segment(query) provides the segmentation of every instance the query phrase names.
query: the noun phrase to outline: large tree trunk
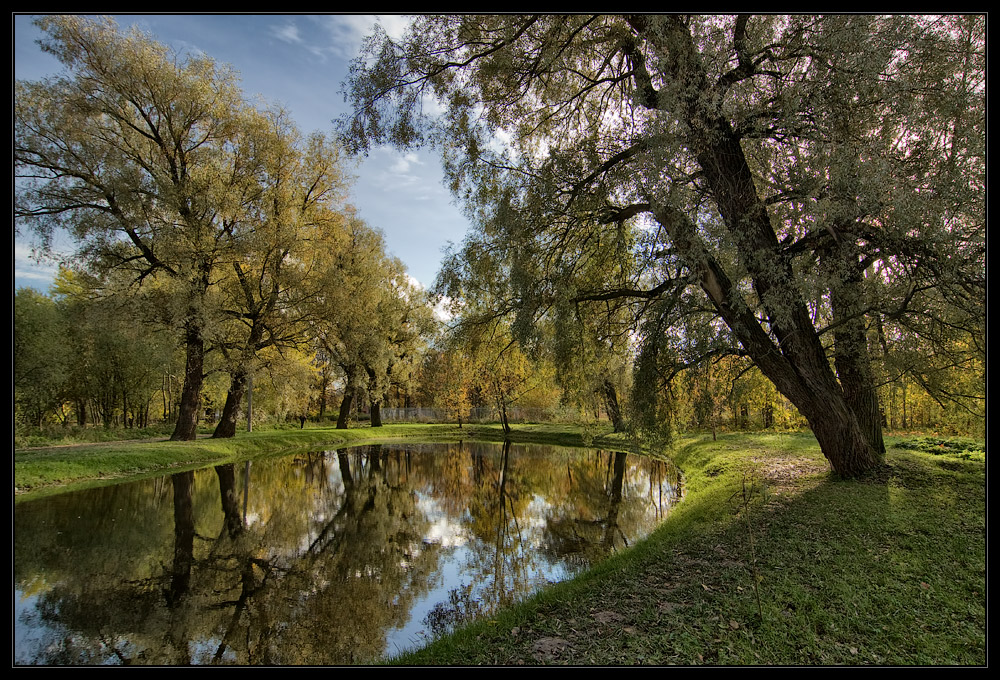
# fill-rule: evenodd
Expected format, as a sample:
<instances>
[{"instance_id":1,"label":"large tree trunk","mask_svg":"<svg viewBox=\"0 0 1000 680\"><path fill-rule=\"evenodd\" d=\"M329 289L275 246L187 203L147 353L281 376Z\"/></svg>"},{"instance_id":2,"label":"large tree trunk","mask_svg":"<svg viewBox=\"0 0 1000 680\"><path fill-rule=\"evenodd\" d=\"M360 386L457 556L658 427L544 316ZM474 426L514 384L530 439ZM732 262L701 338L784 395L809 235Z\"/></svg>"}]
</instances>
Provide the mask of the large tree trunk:
<instances>
[{"instance_id":1,"label":"large tree trunk","mask_svg":"<svg viewBox=\"0 0 1000 680\"><path fill-rule=\"evenodd\" d=\"M236 435L236 417L248 386L250 369L252 365L257 351L262 348L261 341L265 331L265 321L272 312L277 301L277 281L276 272L269 298L260 304L255 303L250 286L245 284L246 300L252 322L249 334L243 346L237 367L231 375L230 386L221 419L213 434L213 438L230 438ZM245 282L245 274L239 265L234 264L234 269L241 282Z\"/></svg>"},{"instance_id":2,"label":"large tree trunk","mask_svg":"<svg viewBox=\"0 0 1000 680\"><path fill-rule=\"evenodd\" d=\"M779 242L768 211L758 194L752 171L742 147L740 137L719 110L690 33L680 21L669 24L676 76L690 84L684 117L694 122L692 142L706 183L753 284L754 292L766 315L767 331L706 245L691 219L674 207L651 200L658 221L666 228L675 247L691 270L699 275L701 286L725 322L764 375L797 407L807 420L835 473L853 478L879 465L881 458L868 439L828 361L825 350L797 285L790 254ZM859 384L862 391L871 385Z\"/></svg>"},{"instance_id":3,"label":"large tree trunk","mask_svg":"<svg viewBox=\"0 0 1000 680\"><path fill-rule=\"evenodd\" d=\"M382 391L379 390L376 381L376 373L374 369L370 367L365 367L369 377L369 390L370 396L369 400L370 410L370 423L371 427L382 427L381 413L380 409L381 403L381 398L377 394Z\"/></svg>"},{"instance_id":4,"label":"large tree trunk","mask_svg":"<svg viewBox=\"0 0 1000 680\"><path fill-rule=\"evenodd\" d=\"M871 359L868 343L862 284L862 275L858 253L848 253L845 261L838 263L841 268L846 267L850 272L840 286L834 288L831 298L835 328L834 337L834 350L835 366L840 383L843 389L845 401L857 419L863 435L880 457L886 452L882 432L882 417L880 403L871 366Z\"/></svg>"},{"instance_id":5,"label":"large tree trunk","mask_svg":"<svg viewBox=\"0 0 1000 680\"><path fill-rule=\"evenodd\" d=\"M602 394L604 398L605 406L608 416L612 423L614 433L623 432L625 428L618 400L615 385L608 379L604 379L602 386Z\"/></svg>"},{"instance_id":6,"label":"large tree trunk","mask_svg":"<svg viewBox=\"0 0 1000 680\"><path fill-rule=\"evenodd\" d=\"M186 363L184 383L182 389L181 400L178 412L178 419L173 433L170 438L171 441L180 441L195 440L197 433L197 424L201 400L201 389L203 384L204 370L204 343L201 326L193 321L188 321L185 330Z\"/></svg>"},{"instance_id":7,"label":"large tree trunk","mask_svg":"<svg viewBox=\"0 0 1000 680\"><path fill-rule=\"evenodd\" d=\"M780 342L777 346L737 291L725 272L700 240L692 223L678 211L665 206L656 206L656 217L668 230L678 251L699 275L702 288L748 354L762 372L798 409L807 420L833 470L841 476L856 477L880 464L882 458L869 443L855 414L847 404L843 390L833 374L821 343L803 306L793 299L784 301L791 311L771 316L771 329ZM774 293L766 284L759 287L759 296L766 300ZM771 252L774 269L788 264ZM756 251L760 261L766 262L766 247Z\"/></svg>"},{"instance_id":8,"label":"large tree trunk","mask_svg":"<svg viewBox=\"0 0 1000 680\"><path fill-rule=\"evenodd\" d=\"M343 399L341 403L336 429L347 429L355 390L354 382L349 378L345 388Z\"/></svg>"},{"instance_id":9,"label":"large tree trunk","mask_svg":"<svg viewBox=\"0 0 1000 680\"><path fill-rule=\"evenodd\" d=\"M230 438L235 436L239 409L245 397L248 383L248 375L246 370L241 369L231 375L231 380L225 404L218 424L211 438Z\"/></svg>"},{"instance_id":10,"label":"large tree trunk","mask_svg":"<svg viewBox=\"0 0 1000 680\"><path fill-rule=\"evenodd\" d=\"M842 399L826 399L818 397L806 404L796 405L806 418L824 454L831 464L835 472L841 476L851 478L860 476L880 465L883 461L882 455L872 447L853 412Z\"/></svg>"}]
</instances>

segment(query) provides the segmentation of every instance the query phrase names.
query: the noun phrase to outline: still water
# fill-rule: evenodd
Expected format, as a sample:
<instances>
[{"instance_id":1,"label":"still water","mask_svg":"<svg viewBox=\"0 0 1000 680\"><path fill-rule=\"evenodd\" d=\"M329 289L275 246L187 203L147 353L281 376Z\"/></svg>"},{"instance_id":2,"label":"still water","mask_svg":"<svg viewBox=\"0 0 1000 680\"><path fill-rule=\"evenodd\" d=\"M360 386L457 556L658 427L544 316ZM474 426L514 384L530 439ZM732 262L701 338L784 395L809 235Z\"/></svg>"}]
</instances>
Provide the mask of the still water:
<instances>
[{"instance_id":1,"label":"still water","mask_svg":"<svg viewBox=\"0 0 1000 680\"><path fill-rule=\"evenodd\" d=\"M215 467L18 503L14 513L14 651L16 664L357 664L417 646L471 617L481 616L574 573L650 533L680 496L677 472L667 464L631 454L535 445L468 443L451 444L391 444L323 451Z\"/></svg>"}]
</instances>

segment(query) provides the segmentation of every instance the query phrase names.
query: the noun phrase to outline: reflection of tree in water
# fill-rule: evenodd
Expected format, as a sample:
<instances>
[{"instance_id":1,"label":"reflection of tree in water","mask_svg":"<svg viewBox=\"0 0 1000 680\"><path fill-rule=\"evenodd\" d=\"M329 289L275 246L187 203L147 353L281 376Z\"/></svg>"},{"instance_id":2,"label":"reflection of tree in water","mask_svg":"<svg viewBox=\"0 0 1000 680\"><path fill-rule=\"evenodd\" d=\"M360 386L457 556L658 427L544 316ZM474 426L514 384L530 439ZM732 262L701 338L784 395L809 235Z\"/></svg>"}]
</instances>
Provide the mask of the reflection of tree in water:
<instances>
[{"instance_id":1,"label":"reflection of tree in water","mask_svg":"<svg viewBox=\"0 0 1000 680\"><path fill-rule=\"evenodd\" d=\"M470 554L463 568L463 581L448 592L448 599L436 604L423 621L435 637L474 617L483 616L536 590L548 577L564 568L574 571L595 562L646 533L665 516L666 510L676 497L678 478L676 470L667 464L634 455L543 447L518 447L514 453L507 444L498 462L496 455L472 453L468 468L474 481L467 498L456 504L470 509L470 538L466 545Z\"/></svg>"},{"instance_id":2,"label":"reflection of tree in water","mask_svg":"<svg viewBox=\"0 0 1000 680\"><path fill-rule=\"evenodd\" d=\"M429 628L432 636L438 637L447 633L463 623L488 612L478 598L471 583L464 583L448 591L448 600L436 603L424 620L424 625Z\"/></svg>"},{"instance_id":3,"label":"reflection of tree in water","mask_svg":"<svg viewBox=\"0 0 1000 680\"><path fill-rule=\"evenodd\" d=\"M576 462L567 462L566 473L567 491L560 501L552 503L548 508L544 539L540 550L551 559L562 561L575 570L594 563L611 553L629 545L630 538L644 534L642 529L651 523L662 520L667 509L677 496L678 480L676 470L662 462L621 452L613 453L596 451L587 459L582 457Z\"/></svg>"},{"instance_id":4,"label":"reflection of tree in water","mask_svg":"<svg viewBox=\"0 0 1000 680\"><path fill-rule=\"evenodd\" d=\"M522 598L544 582L544 570L538 565L529 527L522 526L518 518L526 515L526 506L539 489L531 474L530 458L517 459L525 465L515 465L510 442L505 441L498 461L494 456L471 454L474 490L468 503L470 539L468 545L468 558L463 570L468 579L449 591L448 601L436 603L423 622L434 635L440 635L461 622L484 613L488 613Z\"/></svg>"},{"instance_id":5,"label":"reflection of tree in water","mask_svg":"<svg viewBox=\"0 0 1000 680\"><path fill-rule=\"evenodd\" d=\"M293 462L264 460L175 475L167 479L95 490L77 500L57 497L44 504L25 503L17 509L15 587L39 603L26 611L50 632L51 645L36 653L35 663L142 663L337 664L367 660L384 652L386 635L407 623L410 609L436 582L440 558L447 550L463 561L462 584L446 584L453 592L424 622L434 634L530 593L554 575L552 563L566 558L558 542L564 537L596 546L644 533L639 521L659 512L648 496L670 491L647 460L630 455L626 464L612 454L530 447L465 444L443 453L409 445L356 448L295 456ZM432 522L451 538L446 543L424 542ZM139 508L114 515L120 507ZM560 511L573 520L557 520Z\"/></svg>"},{"instance_id":6,"label":"reflection of tree in water","mask_svg":"<svg viewBox=\"0 0 1000 680\"><path fill-rule=\"evenodd\" d=\"M398 625L406 612L405 600L419 592L427 568L435 561L433 555L413 548L421 545L422 527L411 524L416 512L411 491L388 483L390 477L399 473L399 460L391 460L377 447L371 447L361 456L355 456L353 466L346 456L338 456L338 468L343 476L337 505L309 531L310 541L292 560L275 554L265 562L256 556L266 543L235 557L234 569L242 566L239 596L232 605L233 611L224 639L231 660L243 663L342 663L370 659L384 653L385 629ZM212 658L216 661L227 660L221 645Z\"/></svg>"},{"instance_id":7,"label":"reflection of tree in water","mask_svg":"<svg viewBox=\"0 0 1000 680\"><path fill-rule=\"evenodd\" d=\"M373 658L384 652L385 631L403 621L409 600L421 592L437 557L420 542L424 529L410 491L387 482L404 474L405 460L387 458L375 446L352 462L338 456L338 469L349 473L341 483L331 484L324 456L312 457L303 485L250 483L245 472L242 491L233 465L217 466L214 510L205 502L204 483L196 487L193 471L172 476L173 510L172 544L161 551L162 576L122 581L119 573L99 573L72 592L62 586L43 595L40 610L49 623L75 632L62 643L52 646L35 663L100 663L106 660L158 664L219 663L263 664L342 663ZM257 521L247 522L241 498Z\"/></svg>"}]
</instances>

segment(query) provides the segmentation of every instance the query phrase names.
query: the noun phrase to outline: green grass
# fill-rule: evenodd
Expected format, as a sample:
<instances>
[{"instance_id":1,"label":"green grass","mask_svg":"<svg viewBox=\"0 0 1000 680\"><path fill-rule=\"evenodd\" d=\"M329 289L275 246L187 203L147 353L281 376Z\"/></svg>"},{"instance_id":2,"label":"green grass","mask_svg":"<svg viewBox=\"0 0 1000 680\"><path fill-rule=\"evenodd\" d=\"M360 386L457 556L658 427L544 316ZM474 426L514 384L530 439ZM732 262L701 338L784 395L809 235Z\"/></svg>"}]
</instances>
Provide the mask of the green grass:
<instances>
[{"instance_id":1,"label":"green grass","mask_svg":"<svg viewBox=\"0 0 1000 680\"><path fill-rule=\"evenodd\" d=\"M984 665L986 661L985 610L985 446L980 442L888 437L887 467L866 481L841 481L832 477L814 439L808 434L754 434L683 438L673 459L684 473L685 498L650 538L572 580L547 589L528 601L473 624L393 662L405 664L484 665L576 664L581 665L679 664L684 665ZM308 446L336 446L407 437L425 440L503 438L498 427L392 425L378 432L366 427L344 431L322 428L241 434L235 440L107 445L16 452L14 484L32 496L79 484L102 483L109 477L153 473L166 467L193 467ZM517 426L514 439L577 446L589 443L594 433L575 426ZM618 436L594 436L593 445L621 449L628 444Z\"/></svg>"},{"instance_id":2,"label":"green grass","mask_svg":"<svg viewBox=\"0 0 1000 680\"><path fill-rule=\"evenodd\" d=\"M687 497L649 540L575 580L551 588L526 603L395 660L404 664L541 664L628 665L636 664L813 665L985 665L985 465L944 454L919 453L891 446L882 478L859 482L836 481L831 476L814 440L806 435L728 435L713 443L707 438L684 440L675 459L685 474ZM754 490L749 502L743 502L744 481ZM756 571L761 605L759 610L752 577Z\"/></svg>"}]
</instances>

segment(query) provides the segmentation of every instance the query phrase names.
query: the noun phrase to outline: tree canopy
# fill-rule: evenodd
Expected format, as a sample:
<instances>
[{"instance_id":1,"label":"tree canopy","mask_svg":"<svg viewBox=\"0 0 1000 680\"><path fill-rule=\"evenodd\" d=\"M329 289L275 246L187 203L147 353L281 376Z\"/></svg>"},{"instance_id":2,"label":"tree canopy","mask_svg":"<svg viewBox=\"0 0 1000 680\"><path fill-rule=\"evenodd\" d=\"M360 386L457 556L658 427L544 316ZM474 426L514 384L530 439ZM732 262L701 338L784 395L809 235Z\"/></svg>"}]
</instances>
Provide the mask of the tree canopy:
<instances>
[{"instance_id":1,"label":"tree canopy","mask_svg":"<svg viewBox=\"0 0 1000 680\"><path fill-rule=\"evenodd\" d=\"M306 278L311 262L306 248L319 248L344 200L344 177L335 147L317 135L303 140L280 109L258 107L245 98L233 71L204 56L179 56L138 30L120 31L111 19L94 20L77 16L45 16L37 22L46 34L40 45L64 64L64 74L37 82L15 83L15 216L17 228L28 227L46 238L61 227L79 240L78 254L94 272L127 274L134 289L155 280L170 289L160 299L186 353L185 376L174 439L194 439L208 351L226 351L233 382L230 396L239 399L255 352L269 345L293 343L297 332L308 327L280 314L292 307L294 282ZM236 407L227 408L225 435L231 436Z\"/></svg>"},{"instance_id":2,"label":"tree canopy","mask_svg":"<svg viewBox=\"0 0 1000 680\"><path fill-rule=\"evenodd\" d=\"M442 290L454 298L488 289L495 315L515 314L514 328L527 339L536 319L628 310L630 334L640 342L638 387L655 390L678 363L728 352L746 355L808 421L836 473L859 475L880 464L883 448L875 360L892 354L895 344L916 343L926 359L901 369L922 376L983 359L985 324L985 16L923 16L443 15L418 17L400 42L379 31L368 38L344 88L354 111L339 122L350 152L365 152L375 142L408 147L430 144L439 148L453 189L477 227L443 272ZM717 330L712 342L684 358L690 339L681 329L695 317ZM976 401L981 393L954 397Z\"/></svg>"}]
</instances>

